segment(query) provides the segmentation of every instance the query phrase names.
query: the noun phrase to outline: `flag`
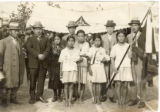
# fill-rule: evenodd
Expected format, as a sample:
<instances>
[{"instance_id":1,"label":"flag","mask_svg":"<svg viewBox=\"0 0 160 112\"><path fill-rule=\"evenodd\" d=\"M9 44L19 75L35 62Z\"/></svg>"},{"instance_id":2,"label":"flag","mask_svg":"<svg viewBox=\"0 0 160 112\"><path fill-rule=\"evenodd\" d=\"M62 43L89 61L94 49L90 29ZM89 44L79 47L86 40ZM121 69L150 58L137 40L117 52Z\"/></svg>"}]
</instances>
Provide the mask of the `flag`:
<instances>
[{"instance_id":1,"label":"flag","mask_svg":"<svg viewBox=\"0 0 160 112\"><path fill-rule=\"evenodd\" d=\"M145 39L145 53L156 53L155 41L154 34L154 29L152 25L152 14L151 9L148 13L148 14L145 21L144 20L144 24L142 24L142 34Z\"/></svg>"},{"instance_id":2,"label":"flag","mask_svg":"<svg viewBox=\"0 0 160 112\"><path fill-rule=\"evenodd\" d=\"M158 74L158 67L155 61L156 60L158 59L156 57L154 60L154 56L156 56L157 49L156 48L156 44L154 43L158 43L158 42L155 36L155 29L153 28L152 21L152 14L150 10L147 16L145 22L144 20L144 24L142 24L142 38L146 38L144 39L145 41L145 53L150 54L146 56L148 57L146 63L147 61L146 72L153 75L154 76Z\"/></svg>"}]
</instances>

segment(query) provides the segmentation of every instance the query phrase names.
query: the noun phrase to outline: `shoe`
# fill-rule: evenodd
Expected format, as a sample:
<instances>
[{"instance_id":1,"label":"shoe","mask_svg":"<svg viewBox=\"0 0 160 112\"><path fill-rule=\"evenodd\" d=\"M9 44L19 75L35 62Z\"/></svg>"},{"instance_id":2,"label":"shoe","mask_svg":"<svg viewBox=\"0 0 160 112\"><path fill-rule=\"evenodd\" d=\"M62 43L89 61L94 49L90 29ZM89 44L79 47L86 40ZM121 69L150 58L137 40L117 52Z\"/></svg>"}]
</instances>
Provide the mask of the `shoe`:
<instances>
[{"instance_id":1,"label":"shoe","mask_svg":"<svg viewBox=\"0 0 160 112\"><path fill-rule=\"evenodd\" d=\"M112 97L109 98L109 99L112 103L116 103L116 100Z\"/></svg>"},{"instance_id":2,"label":"shoe","mask_svg":"<svg viewBox=\"0 0 160 112\"><path fill-rule=\"evenodd\" d=\"M29 102L29 104L34 104L35 102L35 100L34 99L30 99Z\"/></svg>"},{"instance_id":3,"label":"shoe","mask_svg":"<svg viewBox=\"0 0 160 112\"><path fill-rule=\"evenodd\" d=\"M4 107L8 107L9 103L8 101L3 99L1 105Z\"/></svg>"},{"instance_id":4,"label":"shoe","mask_svg":"<svg viewBox=\"0 0 160 112\"><path fill-rule=\"evenodd\" d=\"M15 99L11 99L10 102L11 103L18 104L22 104L19 102Z\"/></svg>"},{"instance_id":5,"label":"shoe","mask_svg":"<svg viewBox=\"0 0 160 112\"><path fill-rule=\"evenodd\" d=\"M39 97L39 99L37 99L43 103L47 103L49 102L42 97Z\"/></svg>"},{"instance_id":6,"label":"shoe","mask_svg":"<svg viewBox=\"0 0 160 112\"><path fill-rule=\"evenodd\" d=\"M96 103L99 105L101 105L101 102L99 101Z\"/></svg>"},{"instance_id":7,"label":"shoe","mask_svg":"<svg viewBox=\"0 0 160 112\"><path fill-rule=\"evenodd\" d=\"M145 106L145 102L140 102L138 106L138 108L144 108Z\"/></svg>"},{"instance_id":8,"label":"shoe","mask_svg":"<svg viewBox=\"0 0 160 112\"><path fill-rule=\"evenodd\" d=\"M72 100L72 102L76 102L78 98L77 97L73 97Z\"/></svg>"},{"instance_id":9,"label":"shoe","mask_svg":"<svg viewBox=\"0 0 160 112\"><path fill-rule=\"evenodd\" d=\"M63 101L61 97L59 97L58 100L58 102L62 102Z\"/></svg>"},{"instance_id":10,"label":"shoe","mask_svg":"<svg viewBox=\"0 0 160 112\"><path fill-rule=\"evenodd\" d=\"M129 106L133 106L137 104L139 102L136 100L131 100L128 105Z\"/></svg>"},{"instance_id":11,"label":"shoe","mask_svg":"<svg viewBox=\"0 0 160 112\"><path fill-rule=\"evenodd\" d=\"M100 99L101 102L105 102L107 99L107 97L106 96L102 96Z\"/></svg>"},{"instance_id":12,"label":"shoe","mask_svg":"<svg viewBox=\"0 0 160 112\"><path fill-rule=\"evenodd\" d=\"M52 102L56 102L57 101L57 97L53 97Z\"/></svg>"}]
</instances>

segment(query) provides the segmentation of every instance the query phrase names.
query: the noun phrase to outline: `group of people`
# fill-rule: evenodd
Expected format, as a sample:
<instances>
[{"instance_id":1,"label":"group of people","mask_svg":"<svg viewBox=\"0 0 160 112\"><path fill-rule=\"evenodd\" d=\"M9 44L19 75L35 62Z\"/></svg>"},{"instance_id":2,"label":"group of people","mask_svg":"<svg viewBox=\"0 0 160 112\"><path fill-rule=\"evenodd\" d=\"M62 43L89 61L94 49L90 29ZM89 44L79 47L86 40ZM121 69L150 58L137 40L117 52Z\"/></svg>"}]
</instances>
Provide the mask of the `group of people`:
<instances>
[{"instance_id":1,"label":"group of people","mask_svg":"<svg viewBox=\"0 0 160 112\"><path fill-rule=\"evenodd\" d=\"M87 35L84 30L79 30L75 33L78 26L74 21L70 21L67 26L69 33L62 37L56 33L51 39L47 38L42 34L43 30L43 26L40 22L36 22L32 27L32 34L26 34L27 38L24 44L18 37L19 27L17 22L10 22L8 30L10 35L0 41L0 74L3 74L5 78L5 81L3 81L2 104L8 105L10 103L20 104L17 100L17 92L19 88L23 81L23 77L26 70L27 76L30 82L30 98L29 103L33 105L36 101L40 101L47 104L47 100L43 98L44 85L47 73L49 76L49 81L48 88L53 89L53 102L57 101L62 102L60 101L64 100L66 106L72 106L73 101L83 102L85 89L88 80L90 79L92 86L92 92L94 99L93 104L99 104L109 98L112 103L117 103L121 106L128 104L130 107L139 103L139 108L145 107L145 87L146 83L145 74L146 74L145 61L147 56L145 52L145 42L144 38L142 38L140 30L140 21L134 18L129 24L131 27L131 33L127 35L124 30L119 30L118 32L114 32L116 25L113 20L108 20L105 26L107 30L107 33L102 35L97 34L93 36L92 34ZM131 46L121 65L119 69L117 69L125 53L129 46ZM114 74L116 74L112 83L107 92L106 89ZM132 94L128 99L128 94L129 90Z\"/></svg>"}]
</instances>

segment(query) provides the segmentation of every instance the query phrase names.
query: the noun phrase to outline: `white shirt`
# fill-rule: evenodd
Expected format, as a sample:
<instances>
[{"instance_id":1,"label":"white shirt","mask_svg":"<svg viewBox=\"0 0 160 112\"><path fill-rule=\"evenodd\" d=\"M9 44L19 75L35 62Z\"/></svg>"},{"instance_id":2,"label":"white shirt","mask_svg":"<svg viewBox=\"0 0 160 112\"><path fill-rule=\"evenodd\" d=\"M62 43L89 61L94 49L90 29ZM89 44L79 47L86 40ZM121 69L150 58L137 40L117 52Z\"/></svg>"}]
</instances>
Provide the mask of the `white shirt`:
<instances>
[{"instance_id":1,"label":"white shirt","mask_svg":"<svg viewBox=\"0 0 160 112\"><path fill-rule=\"evenodd\" d=\"M124 43L123 45L118 44L114 45L111 51L110 57L111 56L113 58L115 58L115 67L118 67L127 49L129 45L128 43ZM131 67L131 60L128 55L126 55L120 67Z\"/></svg>"},{"instance_id":2,"label":"white shirt","mask_svg":"<svg viewBox=\"0 0 160 112\"><path fill-rule=\"evenodd\" d=\"M101 62L103 59L104 57L106 60L110 60L110 57L106 54L105 49L101 47L97 48L94 46L90 48L89 51L88 55L91 59L91 64L99 64L103 63Z\"/></svg>"},{"instance_id":3,"label":"white shirt","mask_svg":"<svg viewBox=\"0 0 160 112\"><path fill-rule=\"evenodd\" d=\"M109 41L111 41L112 35L108 34L107 36L108 36Z\"/></svg>"},{"instance_id":4,"label":"white shirt","mask_svg":"<svg viewBox=\"0 0 160 112\"><path fill-rule=\"evenodd\" d=\"M80 58L79 51L80 50L74 49L76 48L70 49L66 48L62 50L59 58L59 62L61 62L63 64L62 69L62 71L77 71L77 63L76 63L79 59Z\"/></svg>"}]
</instances>

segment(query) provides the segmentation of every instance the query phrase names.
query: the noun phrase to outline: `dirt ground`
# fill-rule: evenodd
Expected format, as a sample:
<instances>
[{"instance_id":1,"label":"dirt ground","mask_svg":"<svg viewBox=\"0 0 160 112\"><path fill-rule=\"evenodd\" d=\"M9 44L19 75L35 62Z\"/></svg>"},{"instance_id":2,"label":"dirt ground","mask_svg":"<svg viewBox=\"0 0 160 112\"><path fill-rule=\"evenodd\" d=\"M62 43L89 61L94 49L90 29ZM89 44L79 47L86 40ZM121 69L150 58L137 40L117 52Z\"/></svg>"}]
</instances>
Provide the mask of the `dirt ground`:
<instances>
[{"instance_id":1,"label":"dirt ground","mask_svg":"<svg viewBox=\"0 0 160 112\"><path fill-rule=\"evenodd\" d=\"M130 107L126 106L126 107L123 111L116 103L112 103L108 100L100 105L98 105L92 104L92 96L90 90L90 83L88 83L87 88L85 92L85 100L82 104L78 104L76 101L71 108L68 108L64 107L64 102L58 103L60 102L56 102L54 103L50 100L52 100L53 92L47 88L48 86L48 80L46 80L45 87L44 96L48 101L48 103L44 104L45 103L38 102L32 105L28 103L29 97L29 89L28 84L24 85L20 89L18 92L18 102L19 100L22 104L19 105L11 104L6 108L0 106L0 112L121 112L119 111L128 112L156 112L158 108L158 77L155 77L154 80L154 87L147 87L147 98L146 107L142 109L138 109L137 106L138 105Z\"/></svg>"}]
</instances>

